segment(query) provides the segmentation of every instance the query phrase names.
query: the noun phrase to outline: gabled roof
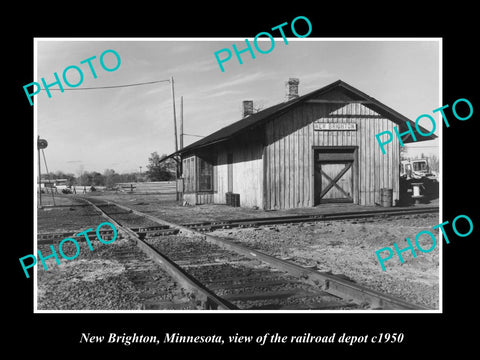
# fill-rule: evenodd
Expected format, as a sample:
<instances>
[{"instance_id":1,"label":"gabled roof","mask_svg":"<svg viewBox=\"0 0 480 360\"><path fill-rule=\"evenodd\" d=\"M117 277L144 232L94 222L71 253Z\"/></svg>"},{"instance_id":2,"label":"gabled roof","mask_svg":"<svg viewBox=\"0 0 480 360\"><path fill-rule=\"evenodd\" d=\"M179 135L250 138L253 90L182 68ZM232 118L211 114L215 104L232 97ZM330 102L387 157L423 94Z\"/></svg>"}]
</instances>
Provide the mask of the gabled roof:
<instances>
[{"instance_id":1,"label":"gabled roof","mask_svg":"<svg viewBox=\"0 0 480 360\"><path fill-rule=\"evenodd\" d=\"M258 112L231 124L185 147L177 152L170 155L171 156L187 152L216 143L228 140L241 132L261 125L275 116L278 116L289 110L296 105L307 100L329 92L335 89L341 89L358 100L368 102L368 107L399 125L399 131L403 132L408 130L406 123L410 122L412 129L415 129L415 123L401 114L380 102L339 79L331 84L289 101L278 104ZM418 136L417 141L433 140L437 137L433 134L429 136ZM420 130L424 133L430 132L419 125ZM410 139L402 139L405 144L413 141Z\"/></svg>"}]
</instances>

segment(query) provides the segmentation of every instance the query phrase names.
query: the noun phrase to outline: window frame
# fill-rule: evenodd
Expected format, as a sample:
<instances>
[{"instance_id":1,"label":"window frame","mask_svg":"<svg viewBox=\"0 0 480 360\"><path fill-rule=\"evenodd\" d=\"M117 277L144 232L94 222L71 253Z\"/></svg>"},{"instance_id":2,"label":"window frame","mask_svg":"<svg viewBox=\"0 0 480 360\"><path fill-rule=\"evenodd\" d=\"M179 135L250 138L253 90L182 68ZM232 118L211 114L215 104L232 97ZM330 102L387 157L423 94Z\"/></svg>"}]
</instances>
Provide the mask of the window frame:
<instances>
[{"instance_id":1,"label":"window frame","mask_svg":"<svg viewBox=\"0 0 480 360\"><path fill-rule=\"evenodd\" d=\"M214 167L213 163L206 160L200 157L197 157L196 168L196 192L207 192L211 193L214 192ZM206 182L210 185L205 187L205 183L204 179L210 179ZM202 170L206 172L206 173L202 173ZM204 168L202 169L202 165Z\"/></svg>"}]
</instances>

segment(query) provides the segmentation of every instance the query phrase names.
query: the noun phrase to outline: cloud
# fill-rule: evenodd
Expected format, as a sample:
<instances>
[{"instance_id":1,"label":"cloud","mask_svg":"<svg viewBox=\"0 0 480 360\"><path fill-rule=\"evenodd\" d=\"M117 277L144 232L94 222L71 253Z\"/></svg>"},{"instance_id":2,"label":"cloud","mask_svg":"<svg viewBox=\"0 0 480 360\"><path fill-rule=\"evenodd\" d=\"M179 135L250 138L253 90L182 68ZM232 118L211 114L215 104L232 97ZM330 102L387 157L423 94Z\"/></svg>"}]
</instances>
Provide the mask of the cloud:
<instances>
[{"instance_id":1,"label":"cloud","mask_svg":"<svg viewBox=\"0 0 480 360\"><path fill-rule=\"evenodd\" d=\"M170 48L170 53L177 53L177 54L189 52L193 51L196 49L191 44L187 44L179 42L174 42L175 45Z\"/></svg>"},{"instance_id":2,"label":"cloud","mask_svg":"<svg viewBox=\"0 0 480 360\"><path fill-rule=\"evenodd\" d=\"M173 74L177 73L192 72L204 72L212 70L217 67L217 65L213 58L211 59L207 59L199 61L185 63L174 66L171 68L167 69L166 73L171 73Z\"/></svg>"},{"instance_id":3,"label":"cloud","mask_svg":"<svg viewBox=\"0 0 480 360\"><path fill-rule=\"evenodd\" d=\"M257 72L247 75L242 74L235 76L229 80L218 84L209 88L210 91L226 88L234 86L242 85L246 83L251 83L249 82L255 83L259 81L259 79L263 79L271 77L273 73L263 72Z\"/></svg>"},{"instance_id":4,"label":"cloud","mask_svg":"<svg viewBox=\"0 0 480 360\"><path fill-rule=\"evenodd\" d=\"M235 90L230 90L226 89L228 90L219 91L209 94L206 95L205 98L210 98L226 96L233 95L237 95L241 93L241 91Z\"/></svg>"},{"instance_id":5,"label":"cloud","mask_svg":"<svg viewBox=\"0 0 480 360\"><path fill-rule=\"evenodd\" d=\"M323 82L327 79L338 76L326 70L321 70L316 72L311 72L299 73L297 77L300 79L300 85L304 84L305 85L312 85L316 86L317 85L322 86L319 82Z\"/></svg>"}]
</instances>

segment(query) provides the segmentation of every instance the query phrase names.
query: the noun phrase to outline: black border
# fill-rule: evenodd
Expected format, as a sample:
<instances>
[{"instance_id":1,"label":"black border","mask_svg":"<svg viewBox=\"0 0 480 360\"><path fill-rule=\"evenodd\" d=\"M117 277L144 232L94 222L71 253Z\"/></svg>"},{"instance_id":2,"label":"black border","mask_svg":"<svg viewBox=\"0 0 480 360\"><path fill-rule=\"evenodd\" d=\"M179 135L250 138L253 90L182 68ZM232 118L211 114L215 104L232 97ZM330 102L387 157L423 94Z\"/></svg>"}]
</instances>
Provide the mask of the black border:
<instances>
[{"instance_id":1,"label":"black border","mask_svg":"<svg viewBox=\"0 0 480 360\"><path fill-rule=\"evenodd\" d=\"M459 4L446 7L422 9L404 2L383 4L379 7L362 3L340 5L319 3L294 9L283 4L267 5L264 13L251 4L198 4L196 8L186 3L173 10L162 3L140 4L111 3L102 7L93 3L56 6L52 3L30 5L22 11L13 28L4 30L8 37L4 71L12 78L4 93L10 101L6 101L4 127L14 142L6 146L16 150L7 152L7 169L21 170L3 173L7 184L15 182L14 197L4 205L9 213L8 230L4 238L8 243L7 262L4 275L14 285L5 289L7 325L7 345L22 355L70 356L106 352L111 355L145 352L164 357L168 352L181 356L193 350L197 354L235 353L294 352L312 352L313 356L325 356L328 352L357 354L364 351L374 356L388 356L395 353L406 355L435 354L447 349L462 350L475 346L475 325L467 328L475 312L476 247L478 228L467 238L450 237L453 241L443 248L444 314L141 314L33 314L33 281L26 280L17 258L32 252L30 235L33 231L33 200L31 196L34 158L33 129L33 110L28 106L22 86L33 80L33 37L224 37L237 36L248 37L301 15L309 18L313 26L312 37L443 37L443 104L451 104L458 98L468 98L474 106L474 117L464 122L452 120L449 128L443 127L443 218L450 221L459 214L467 214L478 227L478 211L474 198L477 184L475 139L478 128L478 92L472 91L479 74L476 53L474 8ZM307 332L317 335L343 334L358 335L394 332L406 334L402 344L362 345L348 346L339 344L295 345L276 344L262 347L255 345L202 345L172 344L127 346L102 344L78 344L82 331L103 335L112 332L163 336L167 332L180 332L184 335L203 335L214 334L226 336L237 333L254 336L277 332L283 335L300 335Z\"/></svg>"}]
</instances>

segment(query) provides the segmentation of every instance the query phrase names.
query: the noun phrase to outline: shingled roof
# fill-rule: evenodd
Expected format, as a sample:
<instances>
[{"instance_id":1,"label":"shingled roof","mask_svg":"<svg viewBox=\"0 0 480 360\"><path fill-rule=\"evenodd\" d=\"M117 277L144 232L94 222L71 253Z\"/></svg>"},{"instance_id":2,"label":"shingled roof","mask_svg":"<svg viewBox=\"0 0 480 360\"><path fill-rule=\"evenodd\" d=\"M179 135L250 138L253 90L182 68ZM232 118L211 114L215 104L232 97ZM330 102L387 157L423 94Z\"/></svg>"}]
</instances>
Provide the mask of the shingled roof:
<instances>
[{"instance_id":1,"label":"shingled roof","mask_svg":"<svg viewBox=\"0 0 480 360\"><path fill-rule=\"evenodd\" d=\"M335 89L340 89L357 100L368 102L367 106L376 112L398 124L400 133L408 130L406 123L410 122L412 129L415 129L415 123L401 114L380 102L341 80L337 80L331 84L289 101L278 104L258 112L224 127L217 131L195 142L168 156L169 157L188 152L220 142L228 140L237 135L241 132L261 125L272 118L278 116L287 111L299 103L329 92ZM438 136L432 135L428 136L418 136L417 141L433 140ZM420 130L424 133L430 132L419 125ZM410 139L402 139L405 144L413 141Z\"/></svg>"}]
</instances>

